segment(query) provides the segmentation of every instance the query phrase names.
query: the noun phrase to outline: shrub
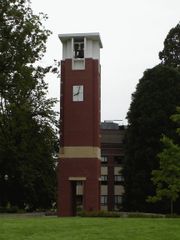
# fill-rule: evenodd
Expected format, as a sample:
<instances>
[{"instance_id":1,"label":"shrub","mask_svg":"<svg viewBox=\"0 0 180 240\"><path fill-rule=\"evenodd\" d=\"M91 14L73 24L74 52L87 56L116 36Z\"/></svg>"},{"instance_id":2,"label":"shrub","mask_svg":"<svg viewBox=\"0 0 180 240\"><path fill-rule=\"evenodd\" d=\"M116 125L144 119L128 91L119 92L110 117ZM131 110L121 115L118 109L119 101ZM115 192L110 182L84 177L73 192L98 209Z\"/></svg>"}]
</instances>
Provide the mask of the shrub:
<instances>
[{"instance_id":1,"label":"shrub","mask_svg":"<svg viewBox=\"0 0 180 240\"><path fill-rule=\"evenodd\" d=\"M79 212L79 213L78 215L82 217L119 217L121 216L120 213L116 212L112 212L101 210L99 211L83 211Z\"/></svg>"}]
</instances>

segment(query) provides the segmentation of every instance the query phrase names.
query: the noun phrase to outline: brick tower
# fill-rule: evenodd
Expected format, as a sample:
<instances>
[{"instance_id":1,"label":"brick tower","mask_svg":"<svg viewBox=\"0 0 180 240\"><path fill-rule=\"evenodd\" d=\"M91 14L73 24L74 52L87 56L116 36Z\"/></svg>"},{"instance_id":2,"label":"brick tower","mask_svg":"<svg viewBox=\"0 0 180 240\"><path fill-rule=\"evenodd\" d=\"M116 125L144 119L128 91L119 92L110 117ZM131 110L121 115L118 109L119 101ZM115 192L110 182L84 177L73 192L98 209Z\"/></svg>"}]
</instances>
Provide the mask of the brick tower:
<instances>
[{"instance_id":1,"label":"brick tower","mask_svg":"<svg viewBox=\"0 0 180 240\"><path fill-rule=\"evenodd\" d=\"M100 49L102 45L100 37L98 33L81 33L79 34L60 34L59 37L63 45L63 59L61 62L61 84L60 107L60 157L58 167L58 216L71 216L76 215L78 196L78 191L81 191L82 200L81 200L82 209L87 211L100 210L100 134Z\"/></svg>"}]
</instances>

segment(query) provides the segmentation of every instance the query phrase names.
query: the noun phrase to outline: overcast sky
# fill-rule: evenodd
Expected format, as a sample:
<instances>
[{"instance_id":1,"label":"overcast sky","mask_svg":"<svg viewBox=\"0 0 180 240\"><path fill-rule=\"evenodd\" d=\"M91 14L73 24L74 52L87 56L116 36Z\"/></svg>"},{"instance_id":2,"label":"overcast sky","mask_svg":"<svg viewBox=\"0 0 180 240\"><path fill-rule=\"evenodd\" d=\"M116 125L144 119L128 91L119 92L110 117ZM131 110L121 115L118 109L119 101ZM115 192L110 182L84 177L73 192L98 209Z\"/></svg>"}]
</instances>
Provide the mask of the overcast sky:
<instances>
[{"instance_id":1,"label":"overcast sky","mask_svg":"<svg viewBox=\"0 0 180 240\"><path fill-rule=\"evenodd\" d=\"M72 33L99 32L103 45L103 49L101 49L101 103L101 117L102 121L116 119L123 120L123 124L127 124L125 118L131 102L131 95L135 90L137 84L146 69L154 67L160 62L158 56L159 51L163 49L163 43L170 29L176 26L180 19L180 0L88 0L32 0L32 7L35 13L42 12L46 13L49 18L45 24L53 33L48 42L47 47L47 52L44 63L52 63L53 59L61 60L62 56L62 45L58 38L58 34L67 33ZM59 98L59 79L52 77L49 80L49 92L50 96Z\"/></svg>"}]
</instances>

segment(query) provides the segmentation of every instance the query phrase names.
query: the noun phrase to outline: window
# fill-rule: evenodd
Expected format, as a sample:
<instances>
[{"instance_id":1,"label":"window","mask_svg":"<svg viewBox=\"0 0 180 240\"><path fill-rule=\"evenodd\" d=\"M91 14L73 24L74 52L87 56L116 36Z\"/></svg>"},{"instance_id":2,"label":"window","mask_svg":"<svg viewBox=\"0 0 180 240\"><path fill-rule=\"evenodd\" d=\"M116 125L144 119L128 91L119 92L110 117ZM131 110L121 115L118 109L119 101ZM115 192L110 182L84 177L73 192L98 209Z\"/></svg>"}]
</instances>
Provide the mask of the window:
<instances>
[{"instance_id":1,"label":"window","mask_svg":"<svg viewBox=\"0 0 180 240\"><path fill-rule=\"evenodd\" d=\"M108 176L106 175L101 175L101 183L102 185L106 185L108 180Z\"/></svg>"},{"instance_id":2,"label":"window","mask_svg":"<svg viewBox=\"0 0 180 240\"><path fill-rule=\"evenodd\" d=\"M101 159L101 163L105 164L106 162L107 164L108 160L107 156L102 156Z\"/></svg>"},{"instance_id":3,"label":"window","mask_svg":"<svg viewBox=\"0 0 180 240\"><path fill-rule=\"evenodd\" d=\"M74 58L78 59L79 57L80 59L84 58L84 39L77 39L79 40L74 40Z\"/></svg>"},{"instance_id":4,"label":"window","mask_svg":"<svg viewBox=\"0 0 180 240\"><path fill-rule=\"evenodd\" d=\"M122 164L123 160L123 157L121 156L115 156L114 159L114 163L118 165Z\"/></svg>"},{"instance_id":5,"label":"window","mask_svg":"<svg viewBox=\"0 0 180 240\"><path fill-rule=\"evenodd\" d=\"M78 186L82 186L83 184L83 182L81 181L77 181L76 184Z\"/></svg>"},{"instance_id":6,"label":"window","mask_svg":"<svg viewBox=\"0 0 180 240\"><path fill-rule=\"evenodd\" d=\"M120 195L115 195L114 197L114 201L116 205L118 204L122 204L122 196Z\"/></svg>"},{"instance_id":7,"label":"window","mask_svg":"<svg viewBox=\"0 0 180 240\"><path fill-rule=\"evenodd\" d=\"M107 205L107 195L101 195L101 205Z\"/></svg>"},{"instance_id":8,"label":"window","mask_svg":"<svg viewBox=\"0 0 180 240\"><path fill-rule=\"evenodd\" d=\"M115 183L121 182L124 181L124 177L121 175L115 175L114 178Z\"/></svg>"}]
</instances>

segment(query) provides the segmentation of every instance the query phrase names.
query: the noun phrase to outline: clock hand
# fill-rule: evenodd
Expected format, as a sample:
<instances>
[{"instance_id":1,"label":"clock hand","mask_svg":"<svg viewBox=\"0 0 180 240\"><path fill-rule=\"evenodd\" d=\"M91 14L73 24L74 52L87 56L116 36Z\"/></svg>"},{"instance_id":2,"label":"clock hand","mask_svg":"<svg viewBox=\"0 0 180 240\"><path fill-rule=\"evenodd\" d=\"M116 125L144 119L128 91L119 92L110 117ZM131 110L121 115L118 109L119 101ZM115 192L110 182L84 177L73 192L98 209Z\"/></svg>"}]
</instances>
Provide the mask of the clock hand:
<instances>
[{"instance_id":1,"label":"clock hand","mask_svg":"<svg viewBox=\"0 0 180 240\"><path fill-rule=\"evenodd\" d=\"M72 95L74 96L79 95L80 91L80 87L78 87L78 91L74 94Z\"/></svg>"},{"instance_id":2,"label":"clock hand","mask_svg":"<svg viewBox=\"0 0 180 240\"><path fill-rule=\"evenodd\" d=\"M80 85L78 88L78 93L77 94L81 93L80 92Z\"/></svg>"}]
</instances>

